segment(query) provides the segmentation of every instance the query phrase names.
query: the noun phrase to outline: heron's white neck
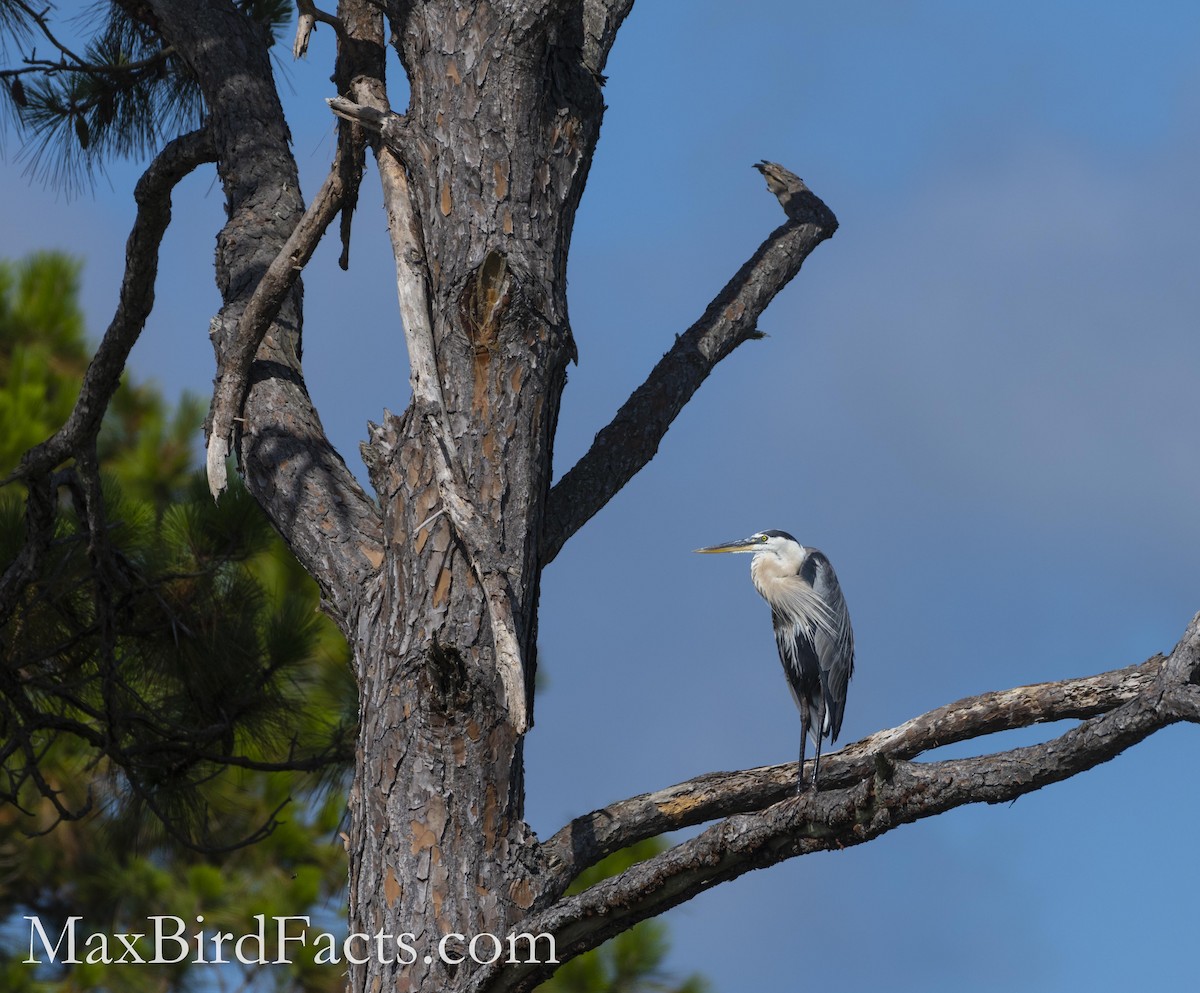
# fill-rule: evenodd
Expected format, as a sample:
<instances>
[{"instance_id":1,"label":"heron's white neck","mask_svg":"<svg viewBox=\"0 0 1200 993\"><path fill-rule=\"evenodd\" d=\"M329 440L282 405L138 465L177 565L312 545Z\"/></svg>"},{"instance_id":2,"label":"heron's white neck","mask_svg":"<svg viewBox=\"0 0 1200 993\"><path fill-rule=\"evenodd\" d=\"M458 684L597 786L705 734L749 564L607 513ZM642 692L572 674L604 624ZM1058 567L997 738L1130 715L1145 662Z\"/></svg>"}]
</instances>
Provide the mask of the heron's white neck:
<instances>
[{"instance_id":1,"label":"heron's white neck","mask_svg":"<svg viewBox=\"0 0 1200 993\"><path fill-rule=\"evenodd\" d=\"M771 549L757 552L752 559L750 568L752 581L759 593L771 602L769 591L780 581L797 575L803 562L805 550L802 546L797 546L779 550Z\"/></svg>"}]
</instances>

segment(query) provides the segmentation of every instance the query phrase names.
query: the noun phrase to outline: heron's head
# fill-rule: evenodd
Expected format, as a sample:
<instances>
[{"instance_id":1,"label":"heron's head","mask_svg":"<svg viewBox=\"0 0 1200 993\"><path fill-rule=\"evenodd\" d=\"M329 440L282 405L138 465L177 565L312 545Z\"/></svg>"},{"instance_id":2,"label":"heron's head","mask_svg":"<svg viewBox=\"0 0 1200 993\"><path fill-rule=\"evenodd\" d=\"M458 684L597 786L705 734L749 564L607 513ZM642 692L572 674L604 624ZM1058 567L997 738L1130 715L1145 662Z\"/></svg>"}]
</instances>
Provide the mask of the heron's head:
<instances>
[{"instance_id":1,"label":"heron's head","mask_svg":"<svg viewBox=\"0 0 1200 993\"><path fill-rule=\"evenodd\" d=\"M802 545L791 535L781 530L764 530L745 538L712 546L696 549L696 553L737 553L772 554L779 558L794 558L802 553Z\"/></svg>"}]
</instances>

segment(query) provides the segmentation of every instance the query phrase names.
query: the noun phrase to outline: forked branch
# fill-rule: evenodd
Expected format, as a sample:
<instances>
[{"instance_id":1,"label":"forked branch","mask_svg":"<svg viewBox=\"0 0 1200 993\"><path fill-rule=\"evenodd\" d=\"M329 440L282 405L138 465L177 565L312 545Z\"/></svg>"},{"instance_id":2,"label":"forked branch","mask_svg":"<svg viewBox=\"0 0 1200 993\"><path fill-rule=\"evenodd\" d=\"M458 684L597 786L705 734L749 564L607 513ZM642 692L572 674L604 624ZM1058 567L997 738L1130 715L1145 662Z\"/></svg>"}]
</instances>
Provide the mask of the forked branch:
<instances>
[{"instance_id":1,"label":"forked branch","mask_svg":"<svg viewBox=\"0 0 1200 993\"><path fill-rule=\"evenodd\" d=\"M204 97L207 119L220 160L227 221L218 237L215 269L223 305L209 328L219 365L208 460L213 467L220 447L230 451L234 418L244 416L247 429L238 433L238 454L248 488L307 571L315 577L344 631L352 628L356 610L372 598L382 556L381 521L378 510L329 441L304 384L300 361L302 302L295 279L338 199L339 176L308 211L299 194L298 174L268 52L259 25L250 18L231 18L223 0L147 0L146 5L194 77Z\"/></svg>"},{"instance_id":2,"label":"forked branch","mask_svg":"<svg viewBox=\"0 0 1200 993\"><path fill-rule=\"evenodd\" d=\"M836 216L793 174L773 163L761 163L759 167L788 215L788 221L774 231L710 304L701 318L679 338L608 424L597 435L589 451L556 483L549 496L540 553L543 566L553 560L567 540L608 502L655 454L670 425L718 363L742 343L758 336L757 320L768 305L798 272L813 249L837 230Z\"/></svg>"},{"instance_id":3,"label":"forked branch","mask_svg":"<svg viewBox=\"0 0 1200 993\"><path fill-rule=\"evenodd\" d=\"M211 405L206 467L210 491L216 499L227 487L226 461L231 451L234 423L240 417L249 383L252 364L264 337L304 267L311 258L327 227L341 209L345 192L341 160L346 151L340 145L334 162L322 186L267 269L242 313L230 347L225 352L216 381Z\"/></svg>"},{"instance_id":4,"label":"forked branch","mask_svg":"<svg viewBox=\"0 0 1200 993\"><path fill-rule=\"evenodd\" d=\"M1197 614L1169 658L1157 656L1138 666L1081 679L1036 685L962 700L859 742L830 757L820 792L790 796L794 765L703 777L663 792L618 803L574 823L546 844L546 853L560 860L593 861L572 855L580 834L608 823L608 842L625 844L658 831L724 817L701 834L569 898L561 898L515 926L515 932L554 934L558 959L565 961L641 921L748 871L811 852L844 848L870 841L895 828L969 803L1002 803L1095 767L1166 726L1183 721L1200 724L1200 618ZM910 759L926 749L996 731L1072 717L1087 719L1046 743L970 758L914 764ZM463 985L466 990L511 993L533 989L545 976L538 965L497 963L480 969Z\"/></svg>"}]
</instances>

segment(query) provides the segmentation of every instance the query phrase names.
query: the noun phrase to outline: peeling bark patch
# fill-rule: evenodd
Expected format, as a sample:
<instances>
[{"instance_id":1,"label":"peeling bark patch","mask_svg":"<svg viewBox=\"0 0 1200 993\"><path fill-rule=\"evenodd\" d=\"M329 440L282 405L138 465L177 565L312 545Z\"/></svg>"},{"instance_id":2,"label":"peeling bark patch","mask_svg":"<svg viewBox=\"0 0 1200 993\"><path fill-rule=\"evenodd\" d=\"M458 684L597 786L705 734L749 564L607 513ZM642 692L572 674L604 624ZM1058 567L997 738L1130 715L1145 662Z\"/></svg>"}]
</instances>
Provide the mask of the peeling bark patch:
<instances>
[{"instance_id":1,"label":"peeling bark patch","mask_svg":"<svg viewBox=\"0 0 1200 993\"><path fill-rule=\"evenodd\" d=\"M411 854L415 855L425 850L436 853L438 837L428 825L418 820L411 820L409 826L412 839L410 847Z\"/></svg>"},{"instance_id":2,"label":"peeling bark patch","mask_svg":"<svg viewBox=\"0 0 1200 993\"><path fill-rule=\"evenodd\" d=\"M439 607L447 602L452 575L451 570L443 568L439 574L435 588L432 603L434 607Z\"/></svg>"},{"instance_id":3,"label":"peeling bark patch","mask_svg":"<svg viewBox=\"0 0 1200 993\"><path fill-rule=\"evenodd\" d=\"M490 410L490 393L489 372L493 355L499 340L500 324L510 303L512 280L506 256L496 249L490 249L459 297L459 316L464 329L471 342L474 355L473 396L473 410L486 421Z\"/></svg>"},{"instance_id":4,"label":"peeling bark patch","mask_svg":"<svg viewBox=\"0 0 1200 993\"><path fill-rule=\"evenodd\" d=\"M507 161L503 160L498 160L493 164L494 187L494 196L497 201L501 201L507 196L509 180L509 169Z\"/></svg>"},{"instance_id":5,"label":"peeling bark patch","mask_svg":"<svg viewBox=\"0 0 1200 993\"><path fill-rule=\"evenodd\" d=\"M440 201L440 207L441 213L445 216L449 216L453 208L453 200L450 183L448 179L444 179L442 183Z\"/></svg>"},{"instance_id":6,"label":"peeling bark patch","mask_svg":"<svg viewBox=\"0 0 1200 993\"><path fill-rule=\"evenodd\" d=\"M434 796L429 799L426 810L426 823L440 840L445 831L448 819L448 814L444 799L440 796Z\"/></svg>"},{"instance_id":7,"label":"peeling bark patch","mask_svg":"<svg viewBox=\"0 0 1200 993\"><path fill-rule=\"evenodd\" d=\"M534 896L529 882L526 878L510 885L510 898L515 905L523 910L526 910L533 905Z\"/></svg>"},{"instance_id":8,"label":"peeling bark patch","mask_svg":"<svg viewBox=\"0 0 1200 993\"><path fill-rule=\"evenodd\" d=\"M512 373L511 382L511 390L513 394L518 393L523 379L524 369L522 366L517 366Z\"/></svg>"},{"instance_id":9,"label":"peeling bark patch","mask_svg":"<svg viewBox=\"0 0 1200 993\"><path fill-rule=\"evenodd\" d=\"M389 907L395 907L402 894L403 890L396 877L392 866L388 865L384 881L384 893L386 902Z\"/></svg>"},{"instance_id":10,"label":"peeling bark patch","mask_svg":"<svg viewBox=\"0 0 1200 993\"><path fill-rule=\"evenodd\" d=\"M440 495L437 490L436 486L428 486L421 490L417 498L415 508L415 515L418 520L425 521L431 516L440 502ZM421 531L433 533L428 526L421 529Z\"/></svg>"},{"instance_id":11,"label":"peeling bark patch","mask_svg":"<svg viewBox=\"0 0 1200 993\"><path fill-rule=\"evenodd\" d=\"M382 550L366 545L361 545L360 550L369 563L375 568L379 568L383 562L384 556Z\"/></svg>"},{"instance_id":12,"label":"peeling bark patch","mask_svg":"<svg viewBox=\"0 0 1200 993\"><path fill-rule=\"evenodd\" d=\"M698 800L693 794L684 794L673 799L655 804L663 815L674 818L684 814L697 805Z\"/></svg>"},{"instance_id":13,"label":"peeling bark patch","mask_svg":"<svg viewBox=\"0 0 1200 993\"><path fill-rule=\"evenodd\" d=\"M448 79L456 86L461 85L462 79L455 62L452 58L447 64L446 74Z\"/></svg>"},{"instance_id":14,"label":"peeling bark patch","mask_svg":"<svg viewBox=\"0 0 1200 993\"><path fill-rule=\"evenodd\" d=\"M407 484L410 492L417 492L422 472L424 460L420 452L416 452L410 454L405 466Z\"/></svg>"},{"instance_id":15,"label":"peeling bark patch","mask_svg":"<svg viewBox=\"0 0 1200 993\"><path fill-rule=\"evenodd\" d=\"M567 117L561 124L557 124L552 128L550 140L552 151L557 154L573 158L577 157L579 150L579 143L580 121L574 117Z\"/></svg>"}]
</instances>

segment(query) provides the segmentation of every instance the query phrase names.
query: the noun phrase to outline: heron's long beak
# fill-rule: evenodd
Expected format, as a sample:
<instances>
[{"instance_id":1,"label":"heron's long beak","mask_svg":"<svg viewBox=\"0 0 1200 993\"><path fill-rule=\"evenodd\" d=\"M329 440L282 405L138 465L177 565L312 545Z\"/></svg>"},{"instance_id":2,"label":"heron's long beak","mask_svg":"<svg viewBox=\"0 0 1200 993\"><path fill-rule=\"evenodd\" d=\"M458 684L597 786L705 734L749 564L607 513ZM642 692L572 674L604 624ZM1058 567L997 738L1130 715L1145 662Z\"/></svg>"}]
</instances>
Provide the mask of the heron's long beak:
<instances>
[{"instance_id":1,"label":"heron's long beak","mask_svg":"<svg viewBox=\"0 0 1200 993\"><path fill-rule=\"evenodd\" d=\"M754 538L746 538L693 550L697 553L709 554L714 553L727 553L750 552L756 551L760 542Z\"/></svg>"}]
</instances>

